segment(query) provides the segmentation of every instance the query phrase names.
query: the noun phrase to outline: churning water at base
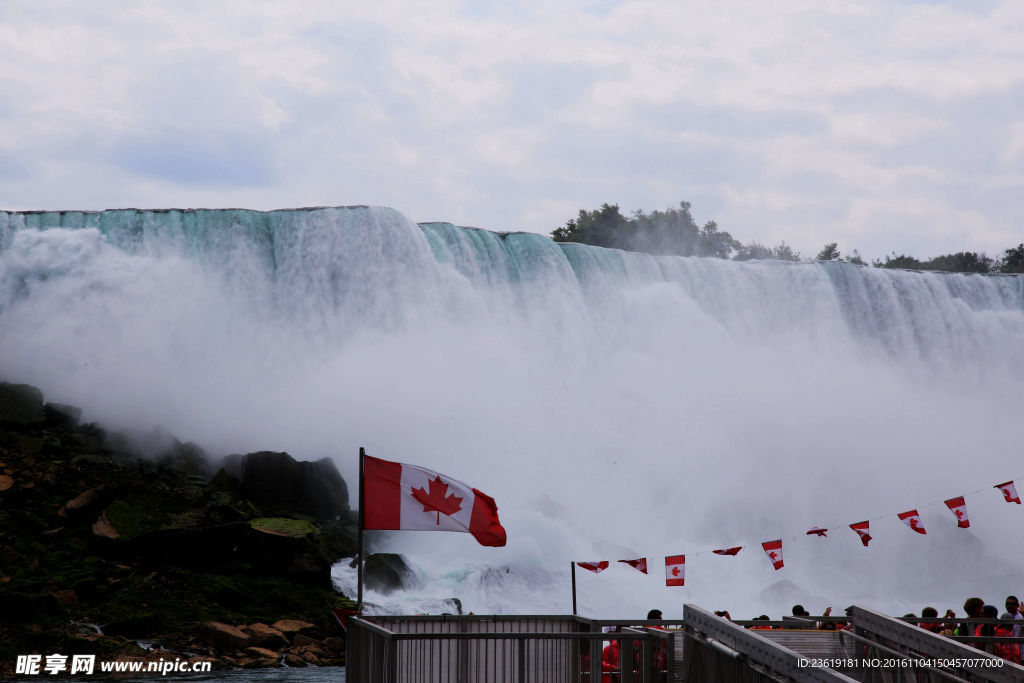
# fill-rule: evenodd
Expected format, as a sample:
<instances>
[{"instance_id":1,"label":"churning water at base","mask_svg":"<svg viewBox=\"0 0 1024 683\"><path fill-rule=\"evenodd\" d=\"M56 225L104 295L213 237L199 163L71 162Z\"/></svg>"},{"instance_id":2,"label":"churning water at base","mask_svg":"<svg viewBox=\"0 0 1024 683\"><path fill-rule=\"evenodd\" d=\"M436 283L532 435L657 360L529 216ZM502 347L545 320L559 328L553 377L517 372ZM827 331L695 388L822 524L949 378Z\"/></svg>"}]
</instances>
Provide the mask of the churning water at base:
<instances>
[{"instance_id":1,"label":"churning water at base","mask_svg":"<svg viewBox=\"0 0 1024 683\"><path fill-rule=\"evenodd\" d=\"M1019 455L1019 399L1024 373L1024 291L1021 278L889 271L835 263L728 262L715 259L659 257L553 242L536 234L499 234L438 223L417 225L392 209L356 207L261 213L241 210L0 213L0 376L38 385L50 400L85 406L84 419L145 428L158 424L214 453L285 450L305 460L331 456L355 490L358 447L377 457L418 464L461 479L495 497L510 540L506 549L481 548L466 534L374 533L374 547L405 553L421 581L412 591L368 598L386 611L443 611L454 596L473 612L568 612L571 608L570 561L610 559L614 566L600 575L578 572L580 612L595 616L641 616L654 606L674 618L687 601L749 617L802 603L814 612L855 602L898 613L923 606L956 607L976 593L992 604L1024 589L1019 542L1024 506L1008 505L991 485L1024 476ZM687 587L665 588L660 567L663 555L687 553ZM965 493L973 527L958 530L942 500ZM773 572L759 542L784 537L785 569ZM917 507L928 535L912 534L895 514ZM871 518L872 543L866 549L845 525ZM340 586L354 592L354 572L339 564L334 573ZM651 576L613 561L648 556ZM838 527L824 540L802 535L812 525ZM708 550L746 545L737 557L718 557Z\"/></svg>"}]
</instances>

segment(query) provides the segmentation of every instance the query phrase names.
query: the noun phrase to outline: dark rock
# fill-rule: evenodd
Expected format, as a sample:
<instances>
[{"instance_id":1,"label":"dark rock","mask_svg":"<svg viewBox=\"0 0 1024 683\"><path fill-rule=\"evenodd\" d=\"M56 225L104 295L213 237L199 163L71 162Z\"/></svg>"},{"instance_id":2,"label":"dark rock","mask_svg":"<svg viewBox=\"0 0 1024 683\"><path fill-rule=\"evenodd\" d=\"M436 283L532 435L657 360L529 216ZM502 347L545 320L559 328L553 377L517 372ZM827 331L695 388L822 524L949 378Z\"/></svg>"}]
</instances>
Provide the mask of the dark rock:
<instances>
[{"instance_id":1,"label":"dark rock","mask_svg":"<svg viewBox=\"0 0 1024 683\"><path fill-rule=\"evenodd\" d=\"M235 627L219 622L204 622L200 628L200 637L217 651L224 652L240 650L249 646L251 637Z\"/></svg>"},{"instance_id":2,"label":"dark rock","mask_svg":"<svg viewBox=\"0 0 1024 683\"><path fill-rule=\"evenodd\" d=\"M78 426L82 413L82 409L76 406L57 403L46 403L44 407L45 420L48 424L61 427L72 429Z\"/></svg>"},{"instance_id":3,"label":"dark rock","mask_svg":"<svg viewBox=\"0 0 1024 683\"><path fill-rule=\"evenodd\" d=\"M315 462L299 462L286 453L264 451L249 454L228 456L223 463L223 470L239 482L238 489L241 495L261 507L273 511L307 514L322 520L334 519L349 510L349 500L348 487L332 460L325 458Z\"/></svg>"},{"instance_id":4,"label":"dark rock","mask_svg":"<svg viewBox=\"0 0 1024 683\"><path fill-rule=\"evenodd\" d=\"M399 590L416 586L418 582L414 573L401 555L392 553L377 553L369 555L366 559L364 567L364 582L367 588L386 594Z\"/></svg>"},{"instance_id":5,"label":"dark rock","mask_svg":"<svg viewBox=\"0 0 1024 683\"><path fill-rule=\"evenodd\" d=\"M62 517L82 515L87 515L92 512L103 503L103 492L105 487L101 485L87 490L69 501L58 511L58 515Z\"/></svg>"},{"instance_id":6,"label":"dark rock","mask_svg":"<svg viewBox=\"0 0 1024 683\"><path fill-rule=\"evenodd\" d=\"M53 596L60 604L72 604L77 605L79 602L77 595L74 590L66 589L53 591Z\"/></svg>"},{"instance_id":7,"label":"dark rock","mask_svg":"<svg viewBox=\"0 0 1024 683\"><path fill-rule=\"evenodd\" d=\"M334 654L340 654L345 652L346 644L344 639L336 636L330 636L332 637L325 638L322 644L325 650Z\"/></svg>"},{"instance_id":8,"label":"dark rock","mask_svg":"<svg viewBox=\"0 0 1024 683\"><path fill-rule=\"evenodd\" d=\"M296 648L302 648L312 646L318 648L322 648L323 644L319 641L301 633L297 633L293 638L292 645Z\"/></svg>"},{"instance_id":9,"label":"dark rock","mask_svg":"<svg viewBox=\"0 0 1024 683\"><path fill-rule=\"evenodd\" d=\"M24 426L40 424L45 421L45 415L43 403L43 394L38 388L24 384L12 384L0 381L0 423L6 423Z\"/></svg>"},{"instance_id":10,"label":"dark rock","mask_svg":"<svg viewBox=\"0 0 1024 683\"><path fill-rule=\"evenodd\" d=\"M158 463L172 470L200 477L204 482L209 479L212 472L212 468L208 457L204 450L195 443L189 442L183 444L175 442L170 448L157 458Z\"/></svg>"},{"instance_id":11,"label":"dark rock","mask_svg":"<svg viewBox=\"0 0 1024 683\"><path fill-rule=\"evenodd\" d=\"M286 638L292 639L298 634L311 632L315 630L314 624L300 620L294 619L283 619L271 624L272 628L284 634Z\"/></svg>"},{"instance_id":12,"label":"dark rock","mask_svg":"<svg viewBox=\"0 0 1024 683\"><path fill-rule=\"evenodd\" d=\"M282 632L263 623L254 623L244 628L245 632L249 635L254 646L277 650L289 646L289 641Z\"/></svg>"},{"instance_id":13,"label":"dark rock","mask_svg":"<svg viewBox=\"0 0 1024 683\"><path fill-rule=\"evenodd\" d=\"M285 664L289 667L306 667L307 663L304 659L297 655L288 652L285 656Z\"/></svg>"},{"instance_id":14,"label":"dark rock","mask_svg":"<svg viewBox=\"0 0 1024 683\"><path fill-rule=\"evenodd\" d=\"M92 531L94 535L104 538L113 539L117 539L120 535L116 528L112 525L105 512L104 511L92 526Z\"/></svg>"},{"instance_id":15,"label":"dark rock","mask_svg":"<svg viewBox=\"0 0 1024 683\"><path fill-rule=\"evenodd\" d=\"M256 646L252 646L245 649L245 654L251 657L265 659L269 659L276 662L280 657L278 653L272 650L262 647Z\"/></svg>"},{"instance_id":16,"label":"dark rock","mask_svg":"<svg viewBox=\"0 0 1024 683\"><path fill-rule=\"evenodd\" d=\"M305 553L295 557L287 573L289 577L301 582L322 585L330 585L331 575L331 563L320 557L309 553Z\"/></svg>"}]
</instances>

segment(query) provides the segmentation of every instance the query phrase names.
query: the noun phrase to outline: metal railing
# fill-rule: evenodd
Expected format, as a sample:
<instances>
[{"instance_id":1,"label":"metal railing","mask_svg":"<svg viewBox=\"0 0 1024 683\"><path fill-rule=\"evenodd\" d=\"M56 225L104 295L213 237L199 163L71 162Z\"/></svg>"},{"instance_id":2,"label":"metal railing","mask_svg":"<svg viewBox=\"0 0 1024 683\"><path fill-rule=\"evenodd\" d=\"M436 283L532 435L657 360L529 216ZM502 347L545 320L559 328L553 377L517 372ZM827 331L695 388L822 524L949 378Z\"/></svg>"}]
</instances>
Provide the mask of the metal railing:
<instances>
[{"instance_id":1,"label":"metal railing","mask_svg":"<svg viewBox=\"0 0 1024 683\"><path fill-rule=\"evenodd\" d=\"M674 678L671 655L673 634L661 630L628 626L616 632L602 633L599 626L590 620L563 616L447 616L443 617L371 617L349 619L346 680L355 683L406 683L425 681L432 683L666 683ZM606 641L618 644L618 664L604 664L603 655Z\"/></svg>"},{"instance_id":2,"label":"metal railing","mask_svg":"<svg viewBox=\"0 0 1024 683\"><path fill-rule=\"evenodd\" d=\"M820 682L824 681L849 682L857 680L831 668L810 666L803 663L808 657L764 635L772 632L751 630L715 615L695 605L687 604L684 608L685 632L686 636L683 663L685 681L709 681L717 683L759 683L763 681L777 681Z\"/></svg>"},{"instance_id":3,"label":"metal railing","mask_svg":"<svg viewBox=\"0 0 1024 683\"><path fill-rule=\"evenodd\" d=\"M853 632L848 632L857 642L857 661L870 663L881 662L883 666L860 667L858 678L863 681L940 681L1017 682L1024 681L1024 668L952 638L940 635L906 622L865 608L854 607L852 611ZM971 641L1014 641L1008 638L970 637ZM981 622L996 622L999 620L970 620Z\"/></svg>"},{"instance_id":4,"label":"metal railing","mask_svg":"<svg viewBox=\"0 0 1024 683\"><path fill-rule=\"evenodd\" d=\"M347 680L356 683L659 683L693 682L830 681L892 682L973 681L983 682L1024 681L1024 668L977 649L1016 639L970 636L971 646L875 611L855 607L848 617L810 617L808 625L791 620L732 622L693 605L685 605L684 620L595 620L572 616L453 616L376 616L350 619L347 643ZM610 665L602 660L607 645L618 645L618 664ZM616 628L615 632L602 632L603 626ZM999 620L970 620L981 624Z\"/></svg>"}]
</instances>

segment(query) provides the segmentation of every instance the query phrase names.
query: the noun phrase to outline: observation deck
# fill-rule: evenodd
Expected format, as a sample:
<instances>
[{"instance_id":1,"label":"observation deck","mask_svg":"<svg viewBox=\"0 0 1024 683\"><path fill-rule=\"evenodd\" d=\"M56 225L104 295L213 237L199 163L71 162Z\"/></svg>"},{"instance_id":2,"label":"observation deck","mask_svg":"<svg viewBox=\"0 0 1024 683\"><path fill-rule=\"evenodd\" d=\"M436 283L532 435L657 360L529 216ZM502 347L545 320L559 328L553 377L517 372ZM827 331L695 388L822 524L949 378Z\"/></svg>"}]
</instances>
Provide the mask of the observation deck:
<instances>
[{"instance_id":1,"label":"observation deck","mask_svg":"<svg viewBox=\"0 0 1024 683\"><path fill-rule=\"evenodd\" d=\"M991 651L996 642L1024 642L1024 638L973 637L956 639L929 632L909 622L856 606L848 617L817 617L770 622L730 621L687 603L682 620L599 620L567 615L370 616L349 619L346 680L352 683L655 683L697 682L747 683L775 681L942 682L1024 682L1024 668L995 656ZM603 671L602 650L616 641L622 654L619 665ZM1000 620L962 619L972 630L975 623L995 623ZM827 624L850 625L838 631ZM766 630L752 630L752 626L772 626Z\"/></svg>"}]
</instances>

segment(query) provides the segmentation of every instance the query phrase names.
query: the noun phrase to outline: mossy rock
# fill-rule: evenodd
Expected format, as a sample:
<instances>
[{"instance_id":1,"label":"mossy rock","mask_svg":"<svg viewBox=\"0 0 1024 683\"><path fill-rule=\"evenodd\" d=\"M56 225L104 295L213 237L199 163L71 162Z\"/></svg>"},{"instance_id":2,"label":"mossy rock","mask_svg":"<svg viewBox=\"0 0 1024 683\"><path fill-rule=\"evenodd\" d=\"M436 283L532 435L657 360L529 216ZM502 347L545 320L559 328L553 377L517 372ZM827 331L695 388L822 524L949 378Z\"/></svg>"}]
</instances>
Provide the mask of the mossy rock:
<instances>
[{"instance_id":1,"label":"mossy rock","mask_svg":"<svg viewBox=\"0 0 1024 683\"><path fill-rule=\"evenodd\" d=\"M0 382L0 423L7 423L24 426L39 424L45 421L45 416L42 393L38 388L24 384L13 384L5 382Z\"/></svg>"},{"instance_id":2,"label":"mossy rock","mask_svg":"<svg viewBox=\"0 0 1024 683\"><path fill-rule=\"evenodd\" d=\"M278 518L259 518L250 520L250 525L256 530L284 535L296 538L301 538L314 533L317 531L314 525L310 522L306 520L276 517Z\"/></svg>"},{"instance_id":3,"label":"mossy rock","mask_svg":"<svg viewBox=\"0 0 1024 683\"><path fill-rule=\"evenodd\" d=\"M191 527L201 519L201 513L191 506L185 497L174 497L149 490L140 490L131 493L114 501L106 510L107 517L122 539L128 540L159 531Z\"/></svg>"}]
</instances>

